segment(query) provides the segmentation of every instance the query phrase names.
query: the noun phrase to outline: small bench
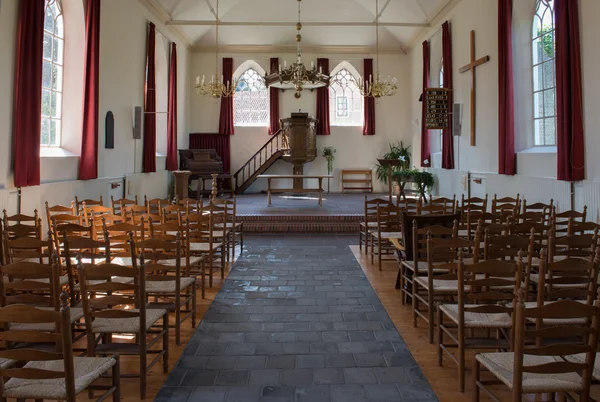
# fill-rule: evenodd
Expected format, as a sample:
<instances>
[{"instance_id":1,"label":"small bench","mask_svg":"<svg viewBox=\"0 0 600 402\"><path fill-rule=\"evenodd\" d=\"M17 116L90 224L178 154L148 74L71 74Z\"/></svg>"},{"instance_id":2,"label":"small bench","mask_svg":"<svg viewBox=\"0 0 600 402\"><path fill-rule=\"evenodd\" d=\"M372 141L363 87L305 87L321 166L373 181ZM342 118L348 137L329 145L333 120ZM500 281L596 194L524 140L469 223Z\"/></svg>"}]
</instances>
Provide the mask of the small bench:
<instances>
[{"instance_id":1,"label":"small bench","mask_svg":"<svg viewBox=\"0 0 600 402\"><path fill-rule=\"evenodd\" d=\"M367 191L371 194L373 192L372 175L372 170L368 169L342 169L341 173L342 177L342 192L346 192L348 190L352 190ZM362 176L362 178L358 178L355 176ZM358 184L362 184L362 186L355 186Z\"/></svg>"}]
</instances>

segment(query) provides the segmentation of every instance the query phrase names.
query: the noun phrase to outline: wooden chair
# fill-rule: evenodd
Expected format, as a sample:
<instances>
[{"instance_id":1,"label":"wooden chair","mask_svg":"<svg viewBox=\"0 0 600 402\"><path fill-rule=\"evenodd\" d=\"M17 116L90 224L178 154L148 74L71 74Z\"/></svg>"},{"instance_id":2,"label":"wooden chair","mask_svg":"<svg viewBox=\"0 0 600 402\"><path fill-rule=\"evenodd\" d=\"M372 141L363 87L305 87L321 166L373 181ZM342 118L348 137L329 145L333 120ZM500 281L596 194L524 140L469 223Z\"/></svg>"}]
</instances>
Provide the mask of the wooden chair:
<instances>
[{"instance_id":1,"label":"wooden chair","mask_svg":"<svg viewBox=\"0 0 600 402\"><path fill-rule=\"evenodd\" d=\"M112 214L116 215L121 215L122 211L125 207L134 205L138 205L138 198L136 194L135 197L132 201L132 199L123 198L115 200L113 196L110 197L111 201Z\"/></svg>"},{"instance_id":2,"label":"wooden chair","mask_svg":"<svg viewBox=\"0 0 600 402\"><path fill-rule=\"evenodd\" d=\"M45 204L47 223L48 227L51 227L52 217L57 215L62 216L64 215L69 216L77 216L77 210L75 207L75 203L76 202L72 201L70 206L66 206L60 205L49 206L48 200ZM57 221L61 221L61 219L57 217ZM76 222L68 220L75 223L80 223Z\"/></svg>"},{"instance_id":3,"label":"wooden chair","mask_svg":"<svg viewBox=\"0 0 600 402\"><path fill-rule=\"evenodd\" d=\"M146 195L144 195L144 205L146 206L148 214L160 215L162 208L166 206L170 205L172 200L168 197L165 199L158 198L148 199Z\"/></svg>"},{"instance_id":4,"label":"wooden chair","mask_svg":"<svg viewBox=\"0 0 600 402\"><path fill-rule=\"evenodd\" d=\"M468 210L474 211L487 212L488 197L487 193L484 198L476 197L465 198L464 194L461 194L461 200L460 211L465 212Z\"/></svg>"},{"instance_id":5,"label":"wooden chair","mask_svg":"<svg viewBox=\"0 0 600 402\"><path fill-rule=\"evenodd\" d=\"M507 307L506 303L514 303L515 293L521 285L522 262L520 258L516 263L510 261L488 260L473 264L463 264L462 249L459 253L457 270L458 284L458 304L439 304L438 309L438 328L437 332L438 348L438 365L442 365L444 353L458 365L459 385L460 392L464 392L465 386L465 355L467 349L510 349L510 331L512 327L512 307ZM487 333L487 336L474 337L475 331ZM456 357L449 349L457 349ZM489 335L493 329L495 333L493 338ZM446 343L444 336L450 339L450 343ZM467 329L471 333L470 338Z\"/></svg>"},{"instance_id":6,"label":"wooden chair","mask_svg":"<svg viewBox=\"0 0 600 402\"><path fill-rule=\"evenodd\" d=\"M213 218L213 222L215 230L213 234L218 240L221 236L225 236L224 242L225 246L226 260L230 261L230 252L231 250L231 261L234 257L235 244L235 233L232 224L235 218L231 215L234 213L233 205L233 201L228 199L218 199L211 201L208 206L200 209L199 211L203 211L216 214Z\"/></svg>"},{"instance_id":7,"label":"wooden chair","mask_svg":"<svg viewBox=\"0 0 600 402\"><path fill-rule=\"evenodd\" d=\"M369 231L377 227L377 208L381 206L388 206L391 202L387 199L379 198L369 199L365 195L364 208L364 220L360 222L359 241L359 249L362 250L363 243L365 247L365 255L368 255L369 251L369 239L370 235Z\"/></svg>"},{"instance_id":8,"label":"wooden chair","mask_svg":"<svg viewBox=\"0 0 600 402\"><path fill-rule=\"evenodd\" d=\"M102 216L107 215L105 216L114 217L112 208L99 205L95 205L89 206L85 203L83 203L82 211L83 211L81 215L83 215L82 222L83 225L89 225L94 227L94 234L99 237L103 236L102 227ZM123 219L120 216L119 219Z\"/></svg>"},{"instance_id":9,"label":"wooden chair","mask_svg":"<svg viewBox=\"0 0 600 402\"><path fill-rule=\"evenodd\" d=\"M147 209L145 206L137 205L128 205L121 208L121 215L125 217L127 219L133 219L133 217L142 215L147 214Z\"/></svg>"},{"instance_id":10,"label":"wooden chair","mask_svg":"<svg viewBox=\"0 0 600 402\"><path fill-rule=\"evenodd\" d=\"M74 357L71 338L70 309L67 300L67 294L62 294L60 311L47 310L25 305L12 305L0 308L0 322L7 330L0 332L0 341L8 343L27 342L26 348L13 348L0 351L0 358L15 362L20 361L22 365L12 368L4 364L0 369L0 376L9 380L0 387L2 399L15 398L20 402L30 398L37 401L46 400L63 400L69 402L75 402L78 394L87 389L90 393L97 389L105 392L96 401L102 401L111 395L114 401L120 400L120 382L119 355L104 357ZM11 328L38 323L53 329L47 331L14 330ZM102 376L109 372L112 379L109 387L93 384ZM36 344L47 344L54 343L54 351L43 351L30 348Z\"/></svg>"},{"instance_id":11,"label":"wooden chair","mask_svg":"<svg viewBox=\"0 0 600 402\"><path fill-rule=\"evenodd\" d=\"M396 289L400 289L403 294L402 303L405 304L408 299L412 297L412 282L415 269L417 269L424 274L427 270L425 254L413 256L413 226L415 221L417 229L438 225L448 228L455 228L455 222L460 221L460 213L452 215L426 215L422 216L401 213L402 231L402 245L403 249L398 253L399 261L399 268L396 281ZM425 242L425 238L421 240Z\"/></svg>"},{"instance_id":12,"label":"wooden chair","mask_svg":"<svg viewBox=\"0 0 600 402\"><path fill-rule=\"evenodd\" d=\"M412 214L414 215L418 215L420 199L414 198L407 198L397 197L396 201L396 205L402 213Z\"/></svg>"},{"instance_id":13,"label":"wooden chair","mask_svg":"<svg viewBox=\"0 0 600 402\"><path fill-rule=\"evenodd\" d=\"M519 193L516 196L516 198L510 197L506 197L498 198L495 193L492 201L491 208L491 212L498 215L514 217L515 215L519 214L521 206L521 201Z\"/></svg>"},{"instance_id":14,"label":"wooden chair","mask_svg":"<svg viewBox=\"0 0 600 402\"><path fill-rule=\"evenodd\" d=\"M596 223L588 221L584 222L578 222L570 221L568 229L568 235L573 235L590 234L594 232L595 230L600 229L600 225Z\"/></svg>"},{"instance_id":15,"label":"wooden chair","mask_svg":"<svg viewBox=\"0 0 600 402\"><path fill-rule=\"evenodd\" d=\"M390 205L385 206L381 206L377 208L377 227L370 230L371 244L371 263L373 263L375 254L377 254L379 271L382 271L382 255L394 255L395 249L389 239L402 237L400 214L399 210L396 206Z\"/></svg>"},{"instance_id":16,"label":"wooden chair","mask_svg":"<svg viewBox=\"0 0 600 402\"><path fill-rule=\"evenodd\" d=\"M162 223L166 223L172 221L176 221L180 224L184 223L183 222L183 217L187 214L185 208L179 205L169 205L161 209L161 219Z\"/></svg>"},{"instance_id":17,"label":"wooden chair","mask_svg":"<svg viewBox=\"0 0 600 402\"><path fill-rule=\"evenodd\" d=\"M104 206L103 202L103 198L101 194L97 200L91 199L87 199L79 200L77 196L75 196L75 203L76 211L78 212L85 206L89 207L94 206Z\"/></svg>"},{"instance_id":18,"label":"wooden chair","mask_svg":"<svg viewBox=\"0 0 600 402\"><path fill-rule=\"evenodd\" d=\"M480 390L498 400L488 386L496 384L504 384L512 392L512 402L522 401L524 394L534 394L553 393L564 394L574 392L579 393L579 401L589 401L589 394L598 340L600 313L598 302L592 306L569 300L562 300L539 307L526 308L523 292L520 291L514 314L514 352L479 353L475 355L473 361L473 401L480 401ZM541 324L545 320L560 320L563 319L579 319L586 324L579 326L546 327ZM482 381L479 376L482 368L488 370L499 381ZM566 361L564 356L585 355L584 362ZM536 321L535 328L530 329L528 322ZM530 340L535 340L533 346Z\"/></svg>"},{"instance_id":19,"label":"wooden chair","mask_svg":"<svg viewBox=\"0 0 600 402\"><path fill-rule=\"evenodd\" d=\"M201 275L201 279L203 288L207 268L209 277L209 286L212 287L213 281L213 271L220 268L221 274L221 278L224 278L224 265L223 252L224 246L223 239L218 243L213 236L214 228L212 214L191 214L186 217L185 236L188 262L187 260L186 266L192 269L193 267L200 268L200 272L196 271L191 271L195 275Z\"/></svg>"},{"instance_id":20,"label":"wooden chair","mask_svg":"<svg viewBox=\"0 0 600 402\"><path fill-rule=\"evenodd\" d=\"M2 222L3 224L2 231L7 234L10 239L13 239L19 237L34 237L42 240L42 223L37 210L34 211L34 215L32 216L22 214L18 214L10 216L8 215L6 210L4 210Z\"/></svg>"},{"instance_id":21,"label":"wooden chair","mask_svg":"<svg viewBox=\"0 0 600 402\"><path fill-rule=\"evenodd\" d=\"M591 260L593 257L598 244L598 229L595 229L592 234L588 233L576 235L565 236L556 238L550 233L548 244L548 261L551 262L570 257L574 257L585 258Z\"/></svg>"},{"instance_id":22,"label":"wooden chair","mask_svg":"<svg viewBox=\"0 0 600 402\"><path fill-rule=\"evenodd\" d=\"M585 223L587 214L587 206L584 206L583 211L581 212L573 210L565 211L561 213L556 213L556 207L553 208L551 217L553 225L554 235L556 237L560 237L569 234L569 224L578 223Z\"/></svg>"},{"instance_id":23,"label":"wooden chair","mask_svg":"<svg viewBox=\"0 0 600 402\"><path fill-rule=\"evenodd\" d=\"M175 328L177 346L181 344L181 324L190 317L192 329L196 327L196 278L189 276L189 270L182 274L182 264L185 268L186 258L182 256L180 234L178 232L175 242L155 239L135 242L131 250L135 269L138 256L140 265L144 265L144 272L146 272L146 298L154 297L156 301L148 304L148 308L154 309L163 308L175 314L175 324L171 326Z\"/></svg>"},{"instance_id":24,"label":"wooden chair","mask_svg":"<svg viewBox=\"0 0 600 402\"><path fill-rule=\"evenodd\" d=\"M427 323L430 344L434 343L434 335L436 302L443 298L456 297L458 290L458 285L456 273L456 261L458 250L464 248L472 248L473 243L467 240L456 237L456 229L451 229L440 226L434 226L418 229L413 235L414 248L413 255L426 253L427 270L424 276L420 271L416 270L413 277L412 301L413 325L416 329L419 316ZM426 237L426 246L424 250L420 245L421 241L415 240ZM426 231L426 236L421 235L421 231Z\"/></svg>"},{"instance_id":25,"label":"wooden chair","mask_svg":"<svg viewBox=\"0 0 600 402\"><path fill-rule=\"evenodd\" d=\"M215 227L218 231L225 227L230 237L229 242L231 250L231 260L233 261L235 254L235 248L238 243L240 246L240 253L243 253L243 221L238 220L235 194L232 199L218 199L213 202L213 204L223 206L226 208L225 223L215 223Z\"/></svg>"},{"instance_id":26,"label":"wooden chair","mask_svg":"<svg viewBox=\"0 0 600 402\"><path fill-rule=\"evenodd\" d=\"M168 373L168 314L166 309L146 309L145 268L143 264L136 268L117 265L110 263L101 264L84 267L82 263L78 261L78 274L80 281L82 301L87 337L87 356L105 355L115 353L122 355L139 355L139 374L122 375L125 377L140 377L140 398L145 399L146 395L147 373L162 357L164 373ZM130 342L112 343L113 334L136 334ZM131 278L132 283L122 283L111 281L113 277ZM94 298L93 294L104 293L104 297ZM161 340L163 348L153 349ZM148 356L152 354L156 355L148 364ZM99 283L91 283L90 280L99 280Z\"/></svg>"}]
</instances>

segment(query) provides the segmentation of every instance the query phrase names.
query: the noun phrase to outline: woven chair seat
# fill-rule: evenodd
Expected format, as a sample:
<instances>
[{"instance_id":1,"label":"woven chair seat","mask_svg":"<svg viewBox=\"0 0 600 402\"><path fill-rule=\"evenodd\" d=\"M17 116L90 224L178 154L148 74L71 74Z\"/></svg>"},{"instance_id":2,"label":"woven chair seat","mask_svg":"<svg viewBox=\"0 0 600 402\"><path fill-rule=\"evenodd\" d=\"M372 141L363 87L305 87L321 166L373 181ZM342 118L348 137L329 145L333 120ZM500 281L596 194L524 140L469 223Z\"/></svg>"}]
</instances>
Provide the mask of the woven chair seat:
<instances>
[{"instance_id":1,"label":"woven chair seat","mask_svg":"<svg viewBox=\"0 0 600 402\"><path fill-rule=\"evenodd\" d=\"M562 356L564 360L576 363L586 363L586 353L581 354ZM595 381L600 381L600 353L597 352L592 375Z\"/></svg>"},{"instance_id":2,"label":"woven chair seat","mask_svg":"<svg viewBox=\"0 0 600 402\"><path fill-rule=\"evenodd\" d=\"M381 239L400 238L402 238L402 233L400 232L381 232ZM378 232L376 231L371 232L371 233L374 238L378 238L380 237Z\"/></svg>"},{"instance_id":3,"label":"woven chair seat","mask_svg":"<svg viewBox=\"0 0 600 402\"><path fill-rule=\"evenodd\" d=\"M190 251L194 251L207 252L211 251L210 244L208 243L190 243ZM222 247L222 243L213 243L212 246L212 251L216 251Z\"/></svg>"},{"instance_id":4,"label":"woven chair seat","mask_svg":"<svg viewBox=\"0 0 600 402\"><path fill-rule=\"evenodd\" d=\"M27 379L11 378L4 386L5 390L2 396L8 398L63 400L67 398L64 379ZM106 358L100 357L74 357L75 393L77 394L83 391L103 374L116 364L116 360L110 357ZM45 370L63 372L64 370L64 364L63 360L54 360L50 361L33 361L26 364L24 368L33 368Z\"/></svg>"},{"instance_id":5,"label":"woven chair seat","mask_svg":"<svg viewBox=\"0 0 600 402\"><path fill-rule=\"evenodd\" d=\"M140 333L140 321L139 317L134 317L132 318L96 318L92 324L92 333ZM167 313L165 309L146 309L146 330L148 330ZM127 312L137 312L137 309L131 309Z\"/></svg>"},{"instance_id":6,"label":"woven chair seat","mask_svg":"<svg viewBox=\"0 0 600 402\"><path fill-rule=\"evenodd\" d=\"M425 261L418 261L418 273L422 275L423 274L427 274L428 272L428 263ZM402 261L403 265L410 269L412 271L414 271L414 261ZM433 267L433 273L438 274L447 273L450 271L447 269L441 268L437 268Z\"/></svg>"},{"instance_id":7,"label":"woven chair seat","mask_svg":"<svg viewBox=\"0 0 600 402\"><path fill-rule=\"evenodd\" d=\"M59 282L60 286L66 286L69 282L68 275L64 275L59 277ZM45 278L43 279L34 279L28 280L32 282L47 283L45 284L49 283L49 279ZM4 283L6 283L9 281L8 280L5 276L4 278Z\"/></svg>"},{"instance_id":8,"label":"woven chair seat","mask_svg":"<svg viewBox=\"0 0 600 402\"><path fill-rule=\"evenodd\" d=\"M364 222L360 222L360 227L363 228L368 227L370 228L377 227L377 222L366 222L362 221Z\"/></svg>"},{"instance_id":9,"label":"woven chair seat","mask_svg":"<svg viewBox=\"0 0 600 402\"><path fill-rule=\"evenodd\" d=\"M458 293L458 280L441 280L433 279L433 290L440 292L447 292ZM424 288L429 290L429 285L427 277L418 277L413 281L420 286Z\"/></svg>"},{"instance_id":10,"label":"woven chair seat","mask_svg":"<svg viewBox=\"0 0 600 402\"><path fill-rule=\"evenodd\" d=\"M223 237L231 231L229 230L224 231L222 230L215 230L211 233L213 233L213 238L221 238Z\"/></svg>"},{"instance_id":11,"label":"woven chair seat","mask_svg":"<svg viewBox=\"0 0 600 402\"><path fill-rule=\"evenodd\" d=\"M584 288L588 286L584 284L554 284L551 286L558 289L577 288ZM530 274L530 280L535 283L539 283L539 274L535 273L531 273L533 274ZM598 282L600 285L600 276L597 280L597 284Z\"/></svg>"},{"instance_id":12,"label":"woven chair seat","mask_svg":"<svg viewBox=\"0 0 600 402\"><path fill-rule=\"evenodd\" d=\"M511 328L512 322L510 315L506 313L498 313L490 314L470 312L464 312L464 324L466 328ZM454 322L458 324L459 320L458 305L454 304L443 304L439 306L440 310L444 313ZM465 307L475 307L478 305L465 305Z\"/></svg>"},{"instance_id":13,"label":"woven chair seat","mask_svg":"<svg viewBox=\"0 0 600 402\"><path fill-rule=\"evenodd\" d=\"M582 391L583 387L583 380L577 373L543 374L530 373L524 372L523 377L522 390L524 394L531 393L575 392ZM513 352L507 352L503 353L484 353L476 355L476 359L493 374L508 387L512 390L513 384L514 356ZM524 367L563 361L560 357L554 356L544 356L524 355Z\"/></svg>"},{"instance_id":14,"label":"woven chair seat","mask_svg":"<svg viewBox=\"0 0 600 402\"><path fill-rule=\"evenodd\" d=\"M111 280L112 282L116 282L120 283L127 284L133 283L133 278L127 277L112 277ZM107 282L103 280L90 280L86 282L89 285L95 285ZM80 290L80 284L78 283L74 285L74 291L79 292Z\"/></svg>"},{"instance_id":15,"label":"woven chair seat","mask_svg":"<svg viewBox=\"0 0 600 402\"><path fill-rule=\"evenodd\" d=\"M111 262L111 263L128 267L132 267L132 259L128 257L115 257ZM169 259L167 260L160 260L160 264L171 267L174 267L176 263L176 259ZM190 257L190 265L194 265L200 262L202 258L200 257ZM187 262L185 256L180 259L180 265L183 267L187 266Z\"/></svg>"},{"instance_id":16,"label":"woven chair seat","mask_svg":"<svg viewBox=\"0 0 600 402\"><path fill-rule=\"evenodd\" d=\"M55 324L51 322L49 323L19 323L10 325L10 330L32 331L51 332L55 331ZM70 313L71 323L74 323L84 317L83 308L75 308L73 307L69 309ZM46 310L55 310L51 307L43 307L39 309Z\"/></svg>"},{"instance_id":17,"label":"woven chair seat","mask_svg":"<svg viewBox=\"0 0 600 402\"><path fill-rule=\"evenodd\" d=\"M230 229L235 227L236 229L242 227L243 224L240 222L236 222L234 226L233 222L227 222L227 224L226 222L224 227L224 225L223 223L215 224L214 227L218 229L225 227L227 228Z\"/></svg>"},{"instance_id":18,"label":"woven chair seat","mask_svg":"<svg viewBox=\"0 0 600 402\"><path fill-rule=\"evenodd\" d=\"M14 366L17 362L13 360L8 359L0 358L0 369L7 369Z\"/></svg>"},{"instance_id":19,"label":"woven chair seat","mask_svg":"<svg viewBox=\"0 0 600 402\"><path fill-rule=\"evenodd\" d=\"M146 291L149 293L176 293L176 281L150 281L146 282ZM188 287L196 282L195 278L185 277L180 279L180 289L182 290Z\"/></svg>"}]
</instances>

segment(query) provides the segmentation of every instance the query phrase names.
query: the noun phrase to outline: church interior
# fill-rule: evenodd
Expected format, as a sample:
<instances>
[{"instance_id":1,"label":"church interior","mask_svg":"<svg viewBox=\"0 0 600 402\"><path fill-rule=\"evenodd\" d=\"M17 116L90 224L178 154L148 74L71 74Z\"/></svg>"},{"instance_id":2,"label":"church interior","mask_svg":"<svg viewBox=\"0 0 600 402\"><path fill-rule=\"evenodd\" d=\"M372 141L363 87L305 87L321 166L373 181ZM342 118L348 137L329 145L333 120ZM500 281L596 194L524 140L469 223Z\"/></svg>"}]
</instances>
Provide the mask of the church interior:
<instances>
[{"instance_id":1,"label":"church interior","mask_svg":"<svg viewBox=\"0 0 600 402\"><path fill-rule=\"evenodd\" d=\"M591 77L600 56L591 20L600 16L600 0L0 0L0 211L0 400L243 402L559 401L600 401L600 246L600 161L594 155L600 144L593 127L599 126L600 80Z\"/></svg>"}]
</instances>

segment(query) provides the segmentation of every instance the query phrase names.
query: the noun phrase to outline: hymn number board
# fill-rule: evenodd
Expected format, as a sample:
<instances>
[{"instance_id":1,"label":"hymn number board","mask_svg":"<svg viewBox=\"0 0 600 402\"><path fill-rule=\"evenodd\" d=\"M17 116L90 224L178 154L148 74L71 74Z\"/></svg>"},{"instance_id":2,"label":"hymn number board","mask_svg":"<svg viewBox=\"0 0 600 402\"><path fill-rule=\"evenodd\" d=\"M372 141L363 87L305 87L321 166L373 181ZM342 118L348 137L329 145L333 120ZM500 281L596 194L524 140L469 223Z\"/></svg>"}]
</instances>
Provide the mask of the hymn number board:
<instances>
[{"instance_id":1,"label":"hymn number board","mask_svg":"<svg viewBox=\"0 0 600 402\"><path fill-rule=\"evenodd\" d=\"M441 130L449 128L451 123L451 89L445 88L427 88L425 92L425 96L424 100L425 104L425 125L426 129L435 130Z\"/></svg>"}]
</instances>

